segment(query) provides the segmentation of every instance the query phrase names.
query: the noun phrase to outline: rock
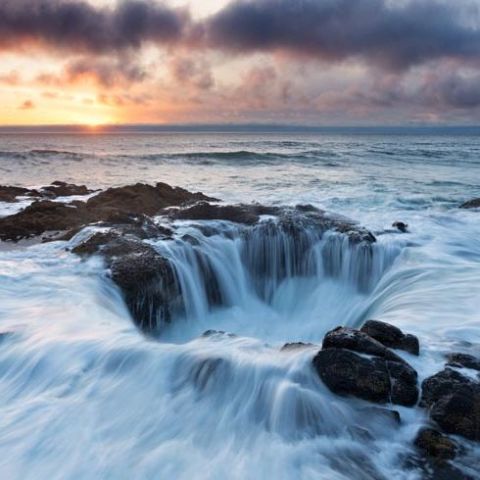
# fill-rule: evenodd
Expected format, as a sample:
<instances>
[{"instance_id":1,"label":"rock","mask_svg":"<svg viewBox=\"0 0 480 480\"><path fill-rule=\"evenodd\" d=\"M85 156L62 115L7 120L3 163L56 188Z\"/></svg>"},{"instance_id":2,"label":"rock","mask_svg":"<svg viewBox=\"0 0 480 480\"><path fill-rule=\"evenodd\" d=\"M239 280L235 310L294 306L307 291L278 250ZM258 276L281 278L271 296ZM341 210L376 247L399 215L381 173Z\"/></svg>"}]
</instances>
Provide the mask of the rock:
<instances>
[{"instance_id":1,"label":"rock","mask_svg":"<svg viewBox=\"0 0 480 480\"><path fill-rule=\"evenodd\" d=\"M126 223L132 228L136 228L135 235L141 236L138 229L139 224L144 231L149 227L156 231L160 228L144 215L155 215L161 212L166 206L175 206L209 198L200 193L192 193L180 188L173 188L160 183L155 186L140 184L117 188L111 188L91 198L86 202L76 201L68 204L55 202L48 200L37 201L17 214L6 217L0 219L0 240L9 240L16 241L21 239L43 234L49 231L61 231L74 229L94 223L123 225L124 232ZM65 184L54 186L54 189L61 189L84 188ZM148 232L144 237L157 235Z\"/></svg>"},{"instance_id":2,"label":"rock","mask_svg":"<svg viewBox=\"0 0 480 480\"><path fill-rule=\"evenodd\" d=\"M5 202L12 203L17 201L17 196L25 196L29 194L30 190L26 188L13 186L0 186L0 202Z\"/></svg>"},{"instance_id":3,"label":"rock","mask_svg":"<svg viewBox=\"0 0 480 480\"><path fill-rule=\"evenodd\" d=\"M430 428L424 428L419 431L414 442L415 446L419 449L422 455L438 460L451 460L455 458L458 448L457 444L452 440L437 430Z\"/></svg>"},{"instance_id":4,"label":"rock","mask_svg":"<svg viewBox=\"0 0 480 480\"><path fill-rule=\"evenodd\" d=\"M41 195L46 196L50 198L65 197L72 196L80 196L87 195L95 191L88 189L85 185L81 185L69 184L65 182L59 181L54 181L51 185L44 187L40 190Z\"/></svg>"},{"instance_id":5,"label":"rock","mask_svg":"<svg viewBox=\"0 0 480 480\"><path fill-rule=\"evenodd\" d=\"M0 218L0 240L9 240L16 241L21 239L43 234L48 231L61 231L87 224L92 220L91 214L87 211L83 202L74 202L70 204L58 203L46 200L36 201L17 214L6 217Z\"/></svg>"},{"instance_id":6,"label":"rock","mask_svg":"<svg viewBox=\"0 0 480 480\"><path fill-rule=\"evenodd\" d=\"M329 348L319 351L313 361L314 366L320 377L330 390L337 394L344 395L352 395L367 400L380 403L390 402L411 407L416 403L418 396L418 391L416 383L417 376L415 371L407 364L390 361L379 357L367 358L345 349L335 348Z\"/></svg>"},{"instance_id":7,"label":"rock","mask_svg":"<svg viewBox=\"0 0 480 480\"><path fill-rule=\"evenodd\" d=\"M334 348L342 348L370 355L374 355L391 361L402 363L406 363L403 359L387 348L382 344L367 334L361 331L346 327L337 327L325 335L322 346L323 349Z\"/></svg>"},{"instance_id":8,"label":"rock","mask_svg":"<svg viewBox=\"0 0 480 480\"><path fill-rule=\"evenodd\" d=\"M414 355L419 355L419 342L417 337L413 335L403 333L399 328L384 322L373 320L369 320L362 326L361 331L373 338L387 347L404 350Z\"/></svg>"},{"instance_id":9,"label":"rock","mask_svg":"<svg viewBox=\"0 0 480 480\"><path fill-rule=\"evenodd\" d=\"M397 410L393 410L385 408L374 406L366 407L361 409L361 413L369 417L374 416L380 418L384 422L388 422L393 424L400 425L401 423L401 418L400 414Z\"/></svg>"},{"instance_id":10,"label":"rock","mask_svg":"<svg viewBox=\"0 0 480 480\"><path fill-rule=\"evenodd\" d=\"M462 368L467 368L475 370L480 371L480 359L468 354L458 353L452 353L447 355L447 359L448 361L447 365L453 367Z\"/></svg>"},{"instance_id":11,"label":"rock","mask_svg":"<svg viewBox=\"0 0 480 480\"><path fill-rule=\"evenodd\" d=\"M459 207L465 209L480 208L480 198L476 198L466 202Z\"/></svg>"},{"instance_id":12,"label":"rock","mask_svg":"<svg viewBox=\"0 0 480 480\"><path fill-rule=\"evenodd\" d=\"M200 202L190 207L178 210L174 210L170 212L170 218L184 220L219 220L228 221L241 224L250 225L256 224L260 219L261 212L269 211L271 215L279 212L275 207L270 210L258 205L219 205L206 202Z\"/></svg>"},{"instance_id":13,"label":"rock","mask_svg":"<svg viewBox=\"0 0 480 480\"><path fill-rule=\"evenodd\" d=\"M289 351L305 349L315 346L311 343L297 342L290 342L292 343L288 343L284 344L281 348L281 351Z\"/></svg>"},{"instance_id":14,"label":"rock","mask_svg":"<svg viewBox=\"0 0 480 480\"><path fill-rule=\"evenodd\" d=\"M157 330L170 321L174 312L182 308L181 288L177 281L176 273L169 261L156 252L153 248L141 243L135 246L132 242L127 248L125 244L119 247L122 254L113 257L114 247L110 246L108 254L112 255L109 261L112 280L119 286L124 296L127 305L137 325L145 332L149 333Z\"/></svg>"},{"instance_id":15,"label":"rock","mask_svg":"<svg viewBox=\"0 0 480 480\"><path fill-rule=\"evenodd\" d=\"M142 214L151 216L160 214L165 207L178 206L189 203L205 200L216 200L199 193L193 193L178 187L171 187L164 183L157 183L155 186L137 183L138 184L115 188L110 188L93 197L87 201L87 208L92 211L96 212L96 216L99 220L108 218L109 212L121 211L140 215Z\"/></svg>"},{"instance_id":16,"label":"rock","mask_svg":"<svg viewBox=\"0 0 480 480\"><path fill-rule=\"evenodd\" d=\"M407 233L408 231L408 224L405 223L400 221L395 221L392 225L392 227L396 228L398 230L403 233Z\"/></svg>"},{"instance_id":17,"label":"rock","mask_svg":"<svg viewBox=\"0 0 480 480\"><path fill-rule=\"evenodd\" d=\"M422 393L421 406L429 408L431 418L446 432L463 436L471 440L480 441L480 384L450 368L446 369L426 379L422 384Z\"/></svg>"}]
</instances>

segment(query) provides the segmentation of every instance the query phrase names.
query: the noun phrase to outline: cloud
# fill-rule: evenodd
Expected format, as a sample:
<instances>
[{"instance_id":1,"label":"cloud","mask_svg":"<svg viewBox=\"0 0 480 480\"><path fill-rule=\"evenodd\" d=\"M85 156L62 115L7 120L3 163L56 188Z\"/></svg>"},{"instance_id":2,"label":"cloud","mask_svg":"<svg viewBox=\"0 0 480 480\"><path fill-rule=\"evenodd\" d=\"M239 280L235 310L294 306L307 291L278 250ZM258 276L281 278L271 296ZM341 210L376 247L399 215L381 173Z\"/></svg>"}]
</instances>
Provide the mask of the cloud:
<instances>
[{"instance_id":1,"label":"cloud","mask_svg":"<svg viewBox=\"0 0 480 480\"><path fill-rule=\"evenodd\" d=\"M284 50L298 54L312 56L328 61L337 61L357 57L387 68L402 69L436 59L452 57L475 59L480 55L479 3L474 0L407 0L394 2L386 0L236 0L208 19L204 26L204 39L211 47L241 53Z\"/></svg>"},{"instance_id":2,"label":"cloud","mask_svg":"<svg viewBox=\"0 0 480 480\"><path fill-rule=\"evenodd\" d=\"M174 57L170 63L170 68L173 79L183 85L192 86L200 90L210 90L214 85L214 79L209 64L204 60L196 60L179 56L180 57Z\"/></svg>"},{"instance_id":3,"label":"cloud","mask_svg":"<svg viewBox=\"0 0 480 480\"><path fill-rule=\"evenodd\" d=\"M127 0L119 2L112 8L94 6L84 0L3 0L0 4L0 48L15 48L21 43L40 43L56 50L68 50L78 52L104 53L139 48L146 42L169 44L182 38L182 31L189 20L185 10L173 9L161 4L145 0Z\"/></svg>"},{"instance_id":4,"label":"cloud","mask_svg":"<svg viewBox=\"0 0 480 480\"><path fill-rule=\"evenodd\" d=\"M33 101L29 100L25 100L19 107L20 110L31 110L35 108L35 105Z\"/></svg>"}]
</instances>

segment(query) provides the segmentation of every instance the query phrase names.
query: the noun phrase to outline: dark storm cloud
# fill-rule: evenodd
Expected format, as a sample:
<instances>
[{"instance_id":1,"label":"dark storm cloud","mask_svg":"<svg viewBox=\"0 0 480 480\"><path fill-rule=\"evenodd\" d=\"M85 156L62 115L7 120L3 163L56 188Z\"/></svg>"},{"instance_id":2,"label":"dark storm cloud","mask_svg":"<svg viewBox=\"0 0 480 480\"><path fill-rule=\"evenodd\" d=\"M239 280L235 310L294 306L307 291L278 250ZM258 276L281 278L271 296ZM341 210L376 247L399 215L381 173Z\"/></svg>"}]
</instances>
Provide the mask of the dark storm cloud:
<instances>
[{"instance_id":1,"label":"dark storm cloud","mask_svg":"<svg viewBox=\"0 0 480 480\"><path fill-rule=\"evenodd\" d=\"M23 42L43 43L54 49L65 49L73 51L86 51L94 53L103 53L140 47L144 42L171 43L181 38L183 29L188 20L186 12L169 8L161 4L145 0L127 0L119 2L114 8L104 8L96 7L83 0L1 0L0 5L0 47L13 48Z\"/></svg>"},{"instance_id":2,"label":"dark storm cloud","mask_svg":"<svg viewBox=\"0 0 480 480\"><path fill-rule=\"evenodd\" d=\"M341 60L351 57L361 57L390 68L403 68L430 60L445 57L476 57L480 54L479 3L474 0L406 0L402 1L372 0L239 0L231 3L204 24L204 34L209 44L217 48L243 52L285 50L333 61Z\"/></svg>"}]
</instances>

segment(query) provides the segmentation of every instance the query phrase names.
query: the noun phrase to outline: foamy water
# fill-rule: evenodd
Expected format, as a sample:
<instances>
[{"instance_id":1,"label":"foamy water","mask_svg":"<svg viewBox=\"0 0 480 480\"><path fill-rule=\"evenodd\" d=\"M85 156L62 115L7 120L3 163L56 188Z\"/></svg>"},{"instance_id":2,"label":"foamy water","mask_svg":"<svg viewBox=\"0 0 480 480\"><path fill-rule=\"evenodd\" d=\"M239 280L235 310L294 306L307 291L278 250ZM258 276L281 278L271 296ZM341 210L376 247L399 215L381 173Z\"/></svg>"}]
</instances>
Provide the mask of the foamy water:
<instances>
[{"instance_id":1,"label":"foamy water","mask_svg":"<svg viewBox=\"0 0 480 480\"><path fill-rule=\"evenodd\" d=\"M412 451L412 439L427 417L422 410L399 407L403 422L399 427L363 409L371 404L332 395L316 376L310 362L318 349L279 351L284 342L301 341L319 344L327 330L339 325L359 326L369 317L386 321L420 337L421 356L399 353L418 370L420 379L443 368L445 352L464 351L480 355L480 212L457 209L463 201L480 196L480 140L468 136L280 134L207 134L107 135L0 135L0 170L3 184L40 185L59 179L95 187L162 181L234 202L257 201L270 204L309 203L354 219L378 234L397 220L408 222L411 233L403 235L392 232L378 235L372 264L364 265L361 252L347 252L337 239L307 237L308 253L300 264L287 239L273 238L265 250L262 237L245 240L232 225L218 224L214 227L229 234L207 237L187 223L180 224L177 238L186 233L196 238L195 246L179 241L153 244L175 263L185 295L185 311L156 340L144 338L135 327L118 291L107 278L100 258L85 262L65 251L66 242L0 250L0 332L5 332L0 341L0 470L3 478L14 479L300 479L418 479L419 471L405 469L404 460ZM222 306L211 307L197 252L208 261L222 298ZM460 466L476 477L474 456L480 454L475 446ZM209 328L233 334L201 336ZM0 214L10 214L15 206L2 204ZM262 258L263 271L254 268Z\"/></svg>"}]
</instances>

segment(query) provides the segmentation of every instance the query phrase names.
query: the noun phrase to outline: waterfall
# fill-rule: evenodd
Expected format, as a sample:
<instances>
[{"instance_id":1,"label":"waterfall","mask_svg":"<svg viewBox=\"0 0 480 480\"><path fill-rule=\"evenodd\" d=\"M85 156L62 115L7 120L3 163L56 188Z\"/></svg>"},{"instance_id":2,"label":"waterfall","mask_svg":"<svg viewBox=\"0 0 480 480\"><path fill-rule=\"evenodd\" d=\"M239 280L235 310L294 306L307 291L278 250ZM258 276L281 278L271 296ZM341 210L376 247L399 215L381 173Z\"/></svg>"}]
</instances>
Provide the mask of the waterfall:
<instances>
[{"instance_id":1,"label":"waterfall","mask_svg":"<svg viewBox=\"0 0 480 480\"><path fill-rule=\"evenodd\" d=\"M324 232L312 225L284 224L272 219L267 219L252 227L246 228L226 222L208 222L198 225L182 225L179 229L179 234L175 241L154 242L155 248L173 264L182 294L184 317L192 319L203 318L216 308L242 306L253 301L281 309L282 300L279 295L295 295L288 289L301 290L300 294L306 297L319 285L328 281L351 288L359 294L370 293L386 270L390 267L400 250L398 245L388 245L365 241L354 241L348 234L332 231Z\"/></svg>"}]
</instances>

